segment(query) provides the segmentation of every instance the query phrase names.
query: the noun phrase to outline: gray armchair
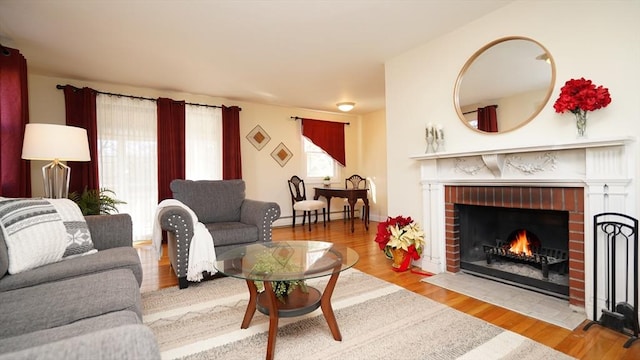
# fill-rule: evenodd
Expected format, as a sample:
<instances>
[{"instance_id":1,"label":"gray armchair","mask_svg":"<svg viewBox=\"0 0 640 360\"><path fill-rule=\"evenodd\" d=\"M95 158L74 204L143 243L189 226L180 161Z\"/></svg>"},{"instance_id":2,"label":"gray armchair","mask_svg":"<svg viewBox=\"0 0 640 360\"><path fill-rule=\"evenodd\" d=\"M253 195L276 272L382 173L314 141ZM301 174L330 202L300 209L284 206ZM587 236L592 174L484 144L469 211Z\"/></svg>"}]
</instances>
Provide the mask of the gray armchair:
<instances>
[{"instance_id":1,"label":"gray armchair","mask_svg":"<svg viewBox=\"0 0 640 360\"><path fill-rule=\"evenodd\" d=\"M271 241L272 237L271 227L273 222L280 217L280 208L277 203L245 199L245 184L243 180L223 180L211 181L173 180L170 185L174 198L190 208L197 216L199 221L203 223L212 235L216 254L220 254L231 248L254 242L266 242ZM179 280L179 289L188 287L187 276L190 242L194 232L194 228L191 217L184 208L176 206L162 208L159 214L160 227L167 232L168 254L171 265Z\"/></svg>"}]
</instances>

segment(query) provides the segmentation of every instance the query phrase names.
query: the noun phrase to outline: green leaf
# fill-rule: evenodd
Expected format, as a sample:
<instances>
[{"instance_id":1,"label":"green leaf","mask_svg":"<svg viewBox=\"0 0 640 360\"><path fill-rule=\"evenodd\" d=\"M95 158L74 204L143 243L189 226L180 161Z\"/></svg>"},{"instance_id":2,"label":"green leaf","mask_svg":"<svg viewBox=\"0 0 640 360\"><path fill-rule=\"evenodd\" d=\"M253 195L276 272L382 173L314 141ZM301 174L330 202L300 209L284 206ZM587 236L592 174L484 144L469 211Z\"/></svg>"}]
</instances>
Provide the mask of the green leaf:
<instances>
[{"instance_id":1,"label":"green leaf","mask_svg":"<svg viewBox=\"0 0 640 360\"><path fill-rule=\"evenodd\" d=\"M127 203L115 198L115 193L111 190L105 188L88 190L86 186L82 193L73 192L69 194L68 198L76 203L79 207L83 215L102 215L118 213L117 205Z\"/></svg>"}]
</instances>

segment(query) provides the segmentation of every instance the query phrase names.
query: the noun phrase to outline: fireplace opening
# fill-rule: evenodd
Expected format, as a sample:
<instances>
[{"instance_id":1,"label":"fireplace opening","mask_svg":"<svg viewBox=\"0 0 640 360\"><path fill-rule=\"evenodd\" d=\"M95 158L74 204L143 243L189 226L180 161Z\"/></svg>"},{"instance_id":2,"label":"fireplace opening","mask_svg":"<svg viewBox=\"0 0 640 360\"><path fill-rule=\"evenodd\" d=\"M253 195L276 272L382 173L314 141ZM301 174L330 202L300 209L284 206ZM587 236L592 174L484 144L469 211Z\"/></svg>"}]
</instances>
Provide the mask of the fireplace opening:
<instances>
[{"instance_id":1,"label":"fireplace opening","mask_svg":"<svg viewBox=\"0 0 640 360\"><path fill-rule=\"evenodd\" d=\"M460 267L462 271L566 299L569 295L568 257L569 251L569 215L567 211L525 209L456 204L459 216L460 242Z\"/></svg>"}]
</instances>

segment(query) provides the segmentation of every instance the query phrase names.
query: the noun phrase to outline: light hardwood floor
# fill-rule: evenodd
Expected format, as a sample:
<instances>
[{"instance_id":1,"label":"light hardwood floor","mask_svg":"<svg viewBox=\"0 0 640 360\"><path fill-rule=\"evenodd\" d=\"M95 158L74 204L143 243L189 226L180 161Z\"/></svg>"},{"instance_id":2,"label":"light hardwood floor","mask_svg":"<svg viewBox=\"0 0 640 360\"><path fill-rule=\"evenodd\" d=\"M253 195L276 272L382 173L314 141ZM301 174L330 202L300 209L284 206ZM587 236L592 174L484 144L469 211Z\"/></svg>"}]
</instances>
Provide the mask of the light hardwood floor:
<instances>
[{"instance_id":1,"label":"light hardwood floor","mask_svg":"<svg viewBox=\"0 0 640 360\"><path fill-rule=\"evenodd\" d=\"M572 331L489 304L479 300L420 281L424 276L410 271L402 273L393 272L390 267L390 260L386 259L373 240L375 236L377 223L371 222L369 230L365 231L364 226L356 219L355 233L351 233L348 225L341 220L333 220L323 227L321 223L313 225L311 231L298 225L294 228L289 226L273 229L273 240L319 240L348 245L359 253L360 259L354 268L392 283L503 328L530 338L579 359L640 359L640 340L636 341L629 349L624 349L623 345L627 338L623 335L608 329L594 326L586 332L582 330L582 325ZM144 278L141 290L144 292L177 285L177 280L165 255L158 262L149 243L140 243L136 245L142 262Z\"/></svg>"}]
</instances>

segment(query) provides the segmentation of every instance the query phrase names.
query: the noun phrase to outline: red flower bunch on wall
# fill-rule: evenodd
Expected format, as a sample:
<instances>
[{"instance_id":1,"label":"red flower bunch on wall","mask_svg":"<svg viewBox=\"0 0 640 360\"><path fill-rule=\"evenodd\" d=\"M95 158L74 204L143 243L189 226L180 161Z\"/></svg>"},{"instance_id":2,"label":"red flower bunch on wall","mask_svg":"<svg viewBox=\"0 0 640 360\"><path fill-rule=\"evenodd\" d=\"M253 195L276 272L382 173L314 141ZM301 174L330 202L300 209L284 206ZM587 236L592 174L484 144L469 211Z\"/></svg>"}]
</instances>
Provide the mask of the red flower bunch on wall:
<instances>
[{"instance_id":1,"label":"red flower bunch on wall","mask_svg":"<svg viewBox=\"0 0 640 360\"><path fill-rule=\"evenodd\" d=\"M563 113L569 111L575 114L584 113L606 107L611 102L611 98L608 89L601 86L596 86L591 80L581 79L572 79L566 82L562 88L559 97L554 104L554 108L557 113Z\"/></svg>"}]
</instances>

